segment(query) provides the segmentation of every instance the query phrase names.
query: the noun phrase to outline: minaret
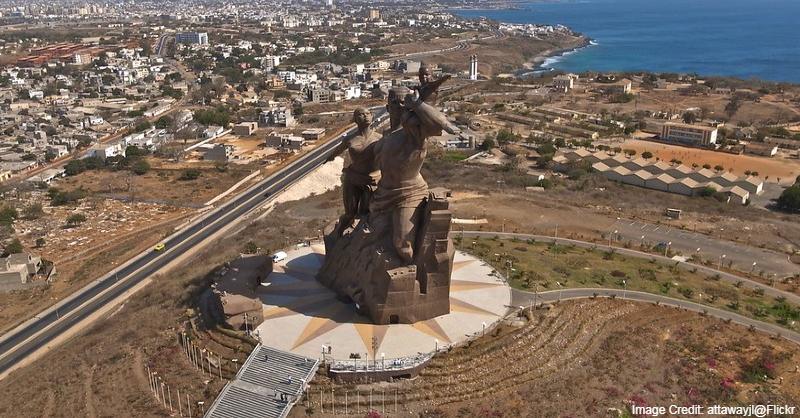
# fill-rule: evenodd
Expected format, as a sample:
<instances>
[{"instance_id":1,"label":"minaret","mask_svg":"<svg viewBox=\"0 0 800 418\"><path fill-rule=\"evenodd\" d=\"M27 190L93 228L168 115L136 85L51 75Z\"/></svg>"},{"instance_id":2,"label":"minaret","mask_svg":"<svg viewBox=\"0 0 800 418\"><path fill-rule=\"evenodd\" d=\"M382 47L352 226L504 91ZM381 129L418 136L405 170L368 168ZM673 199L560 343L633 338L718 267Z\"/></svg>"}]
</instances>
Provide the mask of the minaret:
<instances>
[{"instance_id":1,"label":"minaret","mask_svg":"<svg viewBox=\"0 0 800 418\"><path fill-rule=\"evenodd\" d=\"M470 58L469 75L469 79L472 80L477 80L478 78L478 66L477 55L471 55Z\"/></svg>"}]
</instances>

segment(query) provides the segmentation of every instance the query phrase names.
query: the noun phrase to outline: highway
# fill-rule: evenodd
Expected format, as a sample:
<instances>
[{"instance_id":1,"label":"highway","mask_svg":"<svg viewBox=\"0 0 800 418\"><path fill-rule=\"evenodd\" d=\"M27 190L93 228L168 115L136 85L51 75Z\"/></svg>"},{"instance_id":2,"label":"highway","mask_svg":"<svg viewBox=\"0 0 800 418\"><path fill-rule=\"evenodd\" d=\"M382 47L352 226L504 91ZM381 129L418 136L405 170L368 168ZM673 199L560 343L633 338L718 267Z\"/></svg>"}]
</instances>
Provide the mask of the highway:
<instances>
[{"instance_id":1,"label":"highway","mask_svg":"<svg viewBox=\"0 0 800 418\"><path fill-rule=\"evenodd\" d=\"M238 195L218 208L205 214L164 240L167 249L162 252L146 251L102 277L92 282L52 307L47 309L0 337L0 375L46 344L124 293L172 261L239 218L274 198L277 194L321 165L335 152L342 139L355 135L355 128L351 128L339 137L317 147L264 180ZM382 124L388 117L384 108L372 109L375 114L375 126Z\"/></svg>"}]
</instances>

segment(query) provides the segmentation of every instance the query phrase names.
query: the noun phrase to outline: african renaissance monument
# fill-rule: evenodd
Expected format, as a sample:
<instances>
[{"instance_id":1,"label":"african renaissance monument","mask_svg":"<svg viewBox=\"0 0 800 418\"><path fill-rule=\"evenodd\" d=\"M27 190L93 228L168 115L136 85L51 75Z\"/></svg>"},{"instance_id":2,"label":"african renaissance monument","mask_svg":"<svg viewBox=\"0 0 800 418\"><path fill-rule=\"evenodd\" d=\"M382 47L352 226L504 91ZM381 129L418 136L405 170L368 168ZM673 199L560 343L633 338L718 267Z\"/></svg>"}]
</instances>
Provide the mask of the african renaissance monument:
<instances>
[{"instance_id":1,"label":"african renaissance monument","mask_svg":"<svg viewBox=\"0 0 800 418\"><path fill-rule=\"evenodd\" d=\"M434 106L439 85L446 79L432 81L425 66L420 71L420 87L413 91L403 87L396 87L389 92L387 108L390 116L390 127L381 135L371 130L371 112L363 108L355 111L354 120L358 127L358 134L345 142L345 166L342 177L342 190L344 213L335 224L326 229L325 239L326 254L324 263L317 275L318 280L341 297L354 303L359 312L377 324L412 323L450 313L450 279L453 267L454 247L449 235L451 216L446 190L430 189L420 173L426 154L426 139L447 132L453 133L457 131Z\"/></svg>"}]
</instances>

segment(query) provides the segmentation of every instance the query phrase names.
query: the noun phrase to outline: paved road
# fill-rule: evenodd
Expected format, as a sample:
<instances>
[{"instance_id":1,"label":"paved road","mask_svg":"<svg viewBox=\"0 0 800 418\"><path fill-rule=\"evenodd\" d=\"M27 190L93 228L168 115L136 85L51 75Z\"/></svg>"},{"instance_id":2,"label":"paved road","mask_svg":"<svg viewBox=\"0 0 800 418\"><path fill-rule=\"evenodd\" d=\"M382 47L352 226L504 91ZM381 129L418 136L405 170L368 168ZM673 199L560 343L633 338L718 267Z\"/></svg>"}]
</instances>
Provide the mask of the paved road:
<instances>
[{"instance_id":1,"label":"paved road","mask_svg":"<svg viewBox=\"0 0 800 418\"><path fill-rule=\"evenodd\" d=\"M569 244L585 248L591 248L606 249L613 248L616 253L639 258L655 259L665 263L675 263L676 261L670 258L654 254L618 247L564 238L556 238L548 236L524 234L483 231L463 231L464 237L492 237L497 236L503 239L511 239L516 238L522 240L532 239L538 241L545 241L552 242L555 240L560 244ZM695 269L699 272L711 276L718 274L721 279L732 283L742 282L744 287L764 289L764 293L772 297L784 297L793 303L800 304L800 296L793 293L774 288L758 282L712 268L687 262L681 262L677 265L686 270ZM463 232L455 231L451 233L455 236L459 236Z\"/></svg>"},{"instance_id":2,"label":"paved road","mask_svg":"<svg viewBox=\"0 0 800 418\"><path fill-rule=\"evenodd\" d=\"M656 303L663 305L673 306L697 312L705 312L709 315L725 320L730 320L736 323L753 328L772 335L779 335L791 341L800 345L800 334L773 324L766 323L724 310L699 304L692 302L644 292L619 290L613 289L587 288L585 289L567 289L535 293L512 289L512 305L522 307L565 299L591 298L595 296L602 297L613 297L634 301Z\"/></svg>"},{"instance_id":3,"label":"paved road","mask_svg":"<svg viewBox=\"0 0 800 418\"><path fill-rule=\"evenodd\" d=\"M243 215L272 199L284 189L325 162L337 148L343 137L355 135L355 128L351 128L340 137L316 148L263 181L238 195L225 204L198 219L164 240L167 249L162 252L146 251L103 277L92 282L72 295L35 316L0 338L0 374L79 322L122 294L169 263ZM374 124L379 125L387 119L386 111L378 108Z\"/></svg>"},{"instance_id":4,"label":"paved road","mask_svg":"<svg viewBox=\"0 0 800 418\"><path fill-rule=\"evenodd\" d=\"M702 258L718 261L722 259L726 264L731 263L734 268L743 271L763 271L769 275L775 275L780 278L800 272L800 266L794 264L789 261L788 255L735 242L721 240L702 234L671 227L631 220L622 218L618 220L609 228L607 232L619 231L615 239L619 241L630 241L636 244L643 242L655 245L661 242L667 243L671 242L671 248L678 251L687 256L694 254L699 247L699 254ZM753 268L753 261L758 264Z\"/></svg>"}]
</instances>

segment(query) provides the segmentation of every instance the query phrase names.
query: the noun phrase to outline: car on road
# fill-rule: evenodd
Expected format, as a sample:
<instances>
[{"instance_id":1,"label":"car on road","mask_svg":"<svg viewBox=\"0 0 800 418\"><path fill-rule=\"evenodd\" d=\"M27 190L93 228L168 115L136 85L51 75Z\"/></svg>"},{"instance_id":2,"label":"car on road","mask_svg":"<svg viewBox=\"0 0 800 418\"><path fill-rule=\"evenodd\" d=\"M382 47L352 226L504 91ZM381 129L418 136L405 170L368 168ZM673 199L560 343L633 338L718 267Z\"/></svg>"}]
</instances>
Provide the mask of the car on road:
<instances>
[{"instance_id":1,"label":"car on road","mask_svg":"<svg viewBox=\"0 0 800 418\"><path fill-rule=\"evenodd\" d=\"M285 260L288 256L286 252L282 251L278 251L271 256L273 263L276 263Z\"/></svg>"},{"instance_id":2,"label":"car on road","mask_svg":"<svg viewBox=\"0 0 800 418\"><path fill-rule=\"evenodd\" d=\"M155 245L153 249L154 251L159 252L163 251L166 247L167 246L163 243L159 243Z\"/></svg>"}]
</instances>

